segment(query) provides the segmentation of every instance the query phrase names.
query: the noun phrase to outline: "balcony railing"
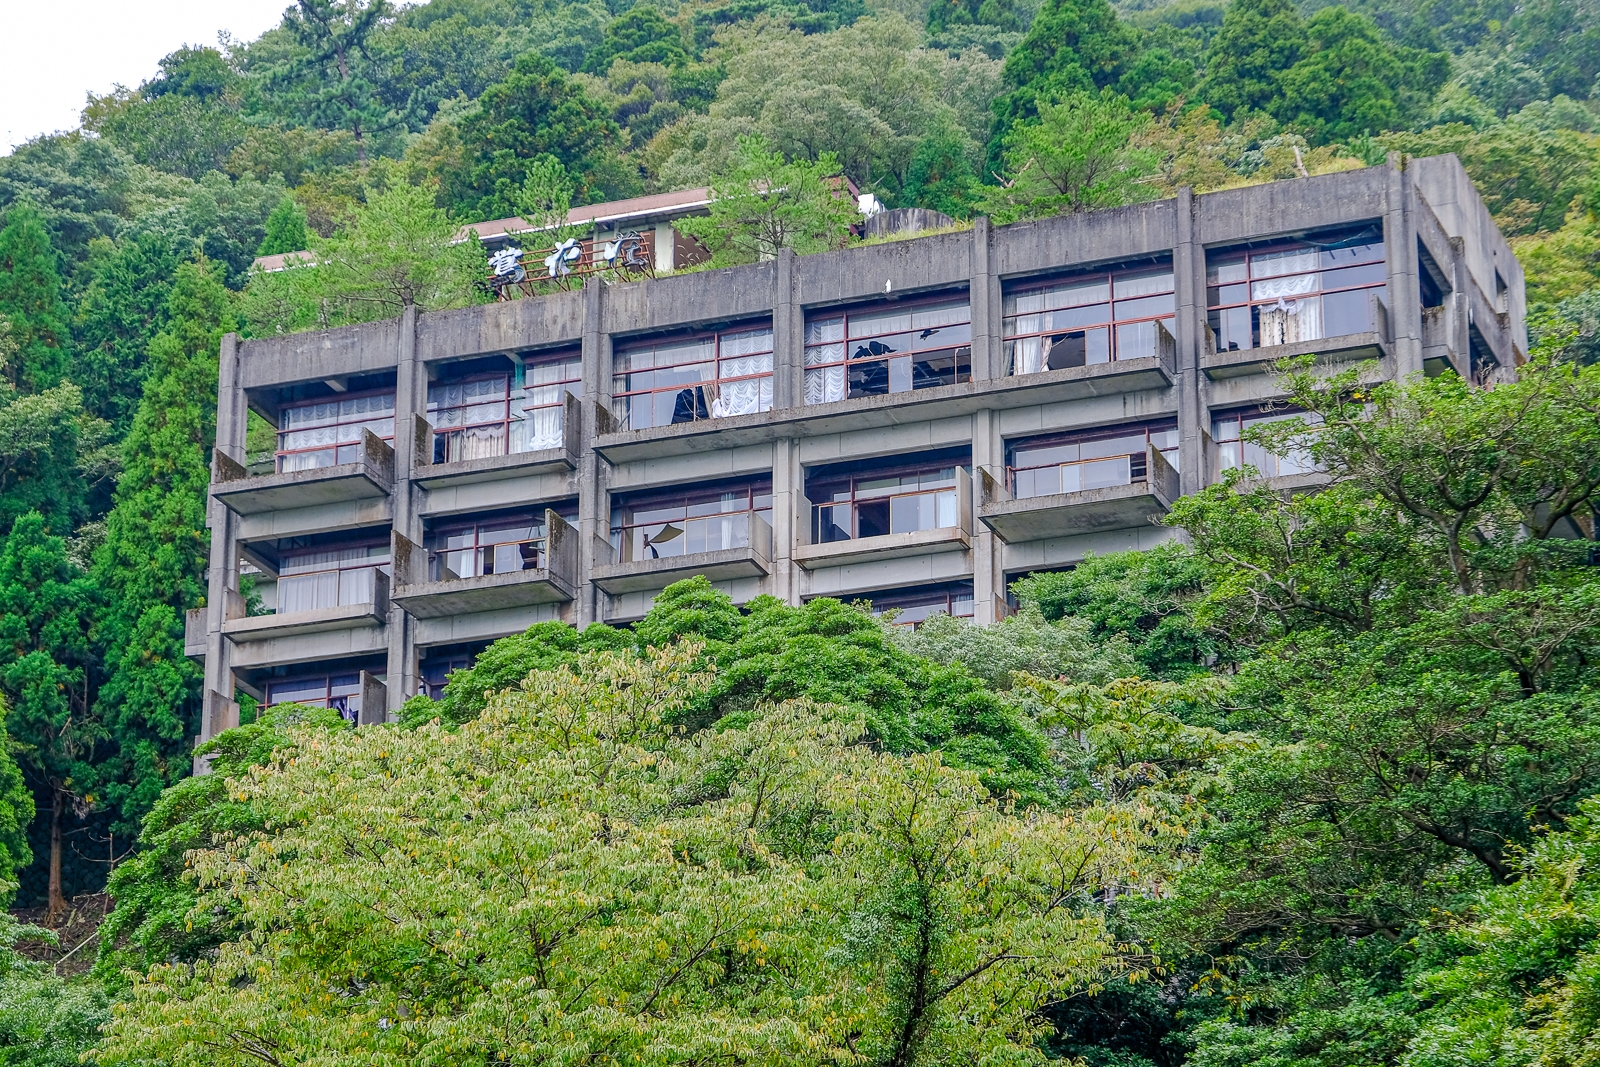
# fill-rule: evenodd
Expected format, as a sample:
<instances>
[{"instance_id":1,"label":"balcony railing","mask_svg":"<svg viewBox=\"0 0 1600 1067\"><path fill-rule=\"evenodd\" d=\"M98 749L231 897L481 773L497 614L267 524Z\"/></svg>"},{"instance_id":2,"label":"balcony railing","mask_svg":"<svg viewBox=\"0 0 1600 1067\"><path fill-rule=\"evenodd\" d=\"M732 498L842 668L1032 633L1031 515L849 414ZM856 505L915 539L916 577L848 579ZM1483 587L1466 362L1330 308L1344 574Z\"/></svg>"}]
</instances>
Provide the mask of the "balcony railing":
<instances>
[{"instance_id":1,"label":"balcony railing","mask_svg":"<svg viewBox=\"0 0 1600 1067\"><path fill-rule=\"evenodd\" d=\"M961 524L960 495L956 486L945 488L913 491L845 502L816 503L813 508L813 543L821 544L870 537L955 527ZM965 471L958 471L958 479L964 475Z\"/></svg>"},{"instance_id":2,"label":"balcony railing","mask_svg":"<svg viewBox=\"0 0 1600 1067\"><path fill-rule=\"evenodd\" d=\"M448 550L434 550L429 553L429 581L450 581L518 571L547 569L548 565L547 540L541 537L527 540L486 545L470 549Z\"/></svg>"}]
</instances>

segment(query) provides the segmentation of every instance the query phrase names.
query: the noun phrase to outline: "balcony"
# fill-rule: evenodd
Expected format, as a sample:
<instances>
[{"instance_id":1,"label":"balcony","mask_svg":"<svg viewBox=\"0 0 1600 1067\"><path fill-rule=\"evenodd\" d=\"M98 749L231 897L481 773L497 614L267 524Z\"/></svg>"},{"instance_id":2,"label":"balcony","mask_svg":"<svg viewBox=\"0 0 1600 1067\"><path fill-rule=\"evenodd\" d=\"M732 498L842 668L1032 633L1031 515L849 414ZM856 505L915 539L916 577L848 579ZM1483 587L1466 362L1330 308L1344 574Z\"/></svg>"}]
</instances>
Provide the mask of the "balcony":
<instances>
[{"instance_id":1,"label":"balcony","mask_svg":"<svg viewBox=\"0 0 1600 1067\"><path fill-rule=\"evenodd\" d=\"M1217 335L1208 324L1202 326L1204 349L1201 356L1202 368L1210 379L1217 380L1271 372L1278 361L1305 355L1316 355L1328 361L1349 361L1380 358L1386 355L1392 337L1387 307L1376 293L1370 293L1364 308L1342 318L1335 318L1325 323L1326 335L1315 339L1253 348L1218 351Z\"/></svg>"},{"instance_id":2,"label":"balcony","mask_svg":"<svg viewBox=\"0 0 1600 1067\"><path fill-rule=\"evenodd\" d=\"M553 408L559 419L558 443L525 451L505 451L509 444L502 441L498 453L437 463L433 463L435 431L425 418L417 417L417 462L413 477L416 482L428 490L533 475L576 471L581 450L581 400L567 392L561 407Z\"/></svg>"},{"instance_id":3,"label":"balcony","mask_svg":"<svg viewBox=\"0 0 1600 1067\"><path fill-rule=\"evenodd\" d=\"M428 552L398 533L392 535L395 584L392 599L409 615L420 620L572 601L579 581L577 531L554 513L546 510L546 537L519 545L497 545L489 556L491 572L463 578L448 575L438 580L428 580Z\"/></svg>"},{"instance_id":4,"label":"balcony","mask_svg":"<svg viewBox=\"0 0 1600 1067\"><path fill-rule=\"evenodd\" d=\"M856 501L850 506L860 508L877 502L886 508L888 533L824 541L818 533L813 544L798 546L793 553L794 562L807 570L846 566L891 559L970 550L972 523L972 481L965 468L958 468L954 486L947 489L899 494L876 501ZM813 506L813 516L824 516L838 504L820 504ZM818 528L823 530L823 518L818 518ZM852 532L860 532L859 523Z\"/></svg>"},{"instance_id":5,"label":"balcony","mask_svg":"<svg viewBox=\"0 0 1600 1067\"><path fill-rule=\"evenodd\" d=\"M390 598L390 578L382 570L370 568L371 580L356 598L346 598L354 601L307 610L252 616L230 617L224 622L223 633L233 642L270 640L279 638L379 626L384 623L388 614Z\"/></svg>"},{"instance_id":6,"label":"balcony","mask_svg":"<svg viewBox=\"0 0 1600 1067\"><path fill-rule=\"evenodd\" d=\"M670 524L664 528L665 537L659 533L636 544L636 538L624 535L620 551L604 541L596 545L597 552L606 553L599 558L622 556L618 562L596 566L592 580L607 593L618 594L662 589L673 582L699 575L713 581L766 576L771 570L773 535L768 521L755 511L689 519L675 532ZM715 530L699 531L703 536L694 539L693 524L715 525ZM707 550L688 552L695 543L709 543L724 546Z\"/></svg>"},{"instance_id":7,"label":"balcony","mask_svg":"<svg viewBox=\"0 0 1600 1067\"><path fill-rule=\"evenodd\" d=\"M1167 513L1179 494L1178 473L1154 446L1147 446L1144 455L1082 461L1061 466L1080 469L1064 472L1063 484L1088 485L1075 491L1019 498L986 471L980 473L982 500L978 517L1007 544L1148 526Z\"/></svg>"},{"instance_id":8,"label":"balcony","mask_svg":"<svg viewBox=\"0 0 1600 1067\"><path fill-rule=\"evenodd\" d=\"M1432 376L1451 369L1464 378L1470 378L1468 362L1456 353L1454 314L1456 302L1454 296L1446 296L1446 303L1439 306L1423 308L1421 312L1422 355L1426 373Z\"/></svg>"},{"instance_id":9,"label":"balcony","mask_svg":"<svg viewBox=\"0 0 1600 1067\"><path fill-rule=\"evenodd\" d=\"M213 460L212 495L238 516L251 516L282 510L385 498L393 491L395 460L392 447L369 430L364 430L355 462L293 472L251 475L246 467L219 449L215 450Z\"/></svg>"}]
</instances>

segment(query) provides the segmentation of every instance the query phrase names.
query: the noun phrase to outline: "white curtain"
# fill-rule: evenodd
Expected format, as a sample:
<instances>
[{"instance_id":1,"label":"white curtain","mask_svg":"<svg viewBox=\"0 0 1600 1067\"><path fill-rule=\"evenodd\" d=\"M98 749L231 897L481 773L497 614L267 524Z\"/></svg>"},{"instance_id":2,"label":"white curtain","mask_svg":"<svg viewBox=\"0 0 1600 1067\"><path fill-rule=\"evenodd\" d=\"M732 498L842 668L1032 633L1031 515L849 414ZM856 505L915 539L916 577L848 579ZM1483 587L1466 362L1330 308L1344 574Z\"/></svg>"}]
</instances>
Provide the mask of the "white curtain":
<instances>
[{"instance_id":1,"label":"white curtain","mask_svg":"<svg viewBox=\"0 0 1600 1067\"><path fill-rule=\"evenodd\" d=\"M560 447L563 442L563 407L559 405L527 409L523 420L518 425L522 428L513 445L513 451L535 451Z\"/></svg>"},{"instance_id":2,"label":"white curtain","mask_svg":"<svg viewBox=\"0 0 1600 1067\"><path fill-rule=\"evenodd\" d=\"M805 404L811 405L843 400L846 394L846 378L843 363L845 356L845 347L843 343L821 343L808 346L804 352L805 374ZM826 331L837 336L842 334L842 322L818 324L834 328ZM808 335L812 332L808 323Z\"/></svg>"},{"instance_id":3,"label":"white curtain","mask_svg":"<svg viewBox=\"0 0 1600 1067\"><path fill-rule=\"evenodd\" d=\"M772 405L772 354L766 353L735 358L723 358L720 362L720 379L718 383L718 394L711 404L710 414L715 417L749 414L769 410Z\"/></svg>"},{"instance_id":4,"label":"white curtain","mask_svg":"<svg viewBox=\"0 0 1600 1067\"><path fill-rule=\"evenodd\" d=\"M1016 339L1013 343L1012 374L1017 375L1034 373L1045 369L1043 361L1044 355L1043 338L1035 336Z\"/></svg>"},{"instance_id":5,"label":"white curtain","mask_svg":"<svg viewBox=\"0 0 1600 1067\"><path fill-rule=\"evenodd\" d=\"M1322 338L1320 287L1319 255L1314 249L1254 258L1252 265L1253 274L1271 273L1275 276L1253 281L1251 291L1252 300L1257 302L1260 321L1260 345L1266 347L1314 340Z\"/></svg>"}]
</instances>

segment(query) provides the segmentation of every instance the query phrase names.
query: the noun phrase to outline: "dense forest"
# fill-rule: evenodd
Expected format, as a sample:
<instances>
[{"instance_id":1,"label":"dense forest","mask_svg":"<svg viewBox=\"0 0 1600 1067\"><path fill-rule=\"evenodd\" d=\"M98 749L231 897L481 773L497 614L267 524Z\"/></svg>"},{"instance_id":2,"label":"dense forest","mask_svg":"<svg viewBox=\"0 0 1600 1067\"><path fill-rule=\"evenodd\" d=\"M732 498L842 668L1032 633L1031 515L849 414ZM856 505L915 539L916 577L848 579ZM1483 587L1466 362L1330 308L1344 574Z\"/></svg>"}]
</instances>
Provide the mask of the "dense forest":
<instances>
[{"instance_id":1,"label":"dense forest","mask_svg":"<svg viewBox=\"0 0 1600 1067\"><path fill-rule=\"evenodd\" d=\"M682 0L300 1L260 39L178 47L142 85L87 100L80 129L39 136L0 160L0 844L0 880L19 912L0 940L0 1063L139 1063L1013 1063L1075 1057L1093 1066L1600 1064L1600 707L1591 677L1600 622L1589 530L1600 466L1600 9L1587 0L1306 0ZM1235 479L1181 503L1169 518L1186 542L1023 580L1018 615L986 629L939 617L911 633L837 601L735 607L703 581L675 585L633 629L540 627L497 644L394 726L358 730L315 708L272 709L212 743L213 775L190 777L201 673L183 654L183 618L203 597L219 338L325 326L490 300L478 249L449 241L460 224L517 215L557 225L570 205L710 183L718 205L690 227L720 265L857 240L831 180L842 173L887 204L1010 221L1375 164L1394 154L1457 153L1527 268L1533 359L1518 382L1481 393L1448 378L1371 389L1284 369L1295 402L1321 422L1281 424L1266 446L1311 452L1330 473L1327 490L1286 501ZM255 256L301 250L308 268L253 276Z\"/></svg>"}]
</instances>

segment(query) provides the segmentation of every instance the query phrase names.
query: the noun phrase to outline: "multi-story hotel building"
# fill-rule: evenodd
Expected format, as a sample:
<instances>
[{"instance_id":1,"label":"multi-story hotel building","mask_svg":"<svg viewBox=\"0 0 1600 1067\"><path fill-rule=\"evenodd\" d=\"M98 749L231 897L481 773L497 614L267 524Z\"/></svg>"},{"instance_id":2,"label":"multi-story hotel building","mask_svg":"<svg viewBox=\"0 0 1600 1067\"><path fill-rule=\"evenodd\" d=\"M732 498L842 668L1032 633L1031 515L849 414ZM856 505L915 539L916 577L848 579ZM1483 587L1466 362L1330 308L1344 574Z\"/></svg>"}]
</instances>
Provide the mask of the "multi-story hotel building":
<instances>
[{"instance_id":1,"label":"multi-story hotel building","mask_svg":"<svg viewBox=\"0 0 1600 1067\"><path fill-rule=\"evenodd\" d=\"M704 574L740 604L765 593L796 603L821 595L867 601L912 622L938 610L984 623L1005 612L1007 583L1028 572L1068 567L1089 553L1151 546L1175 533L1156 523L1174 501L1244 461L1288 484L1311 473L1240 440L1282 390L1271 366L1286 355L1315 354L1328 365L1371 360L1382 377L1452 373L1484 383L1512 373L1527 349L1522 271L1455 157L1441 156L1065 217L928 235L739 267L608 282L596 276L570 291L327 331L222 343L208 606L190 615L188 652L205 659L204 739L238 721L234 694L337 706L362 722L379 721L496 639L543 620L625 623L640 618L666 584ZM277 429L272 454L247 455L248 411Z\"/></svg>"}]
</instances>

